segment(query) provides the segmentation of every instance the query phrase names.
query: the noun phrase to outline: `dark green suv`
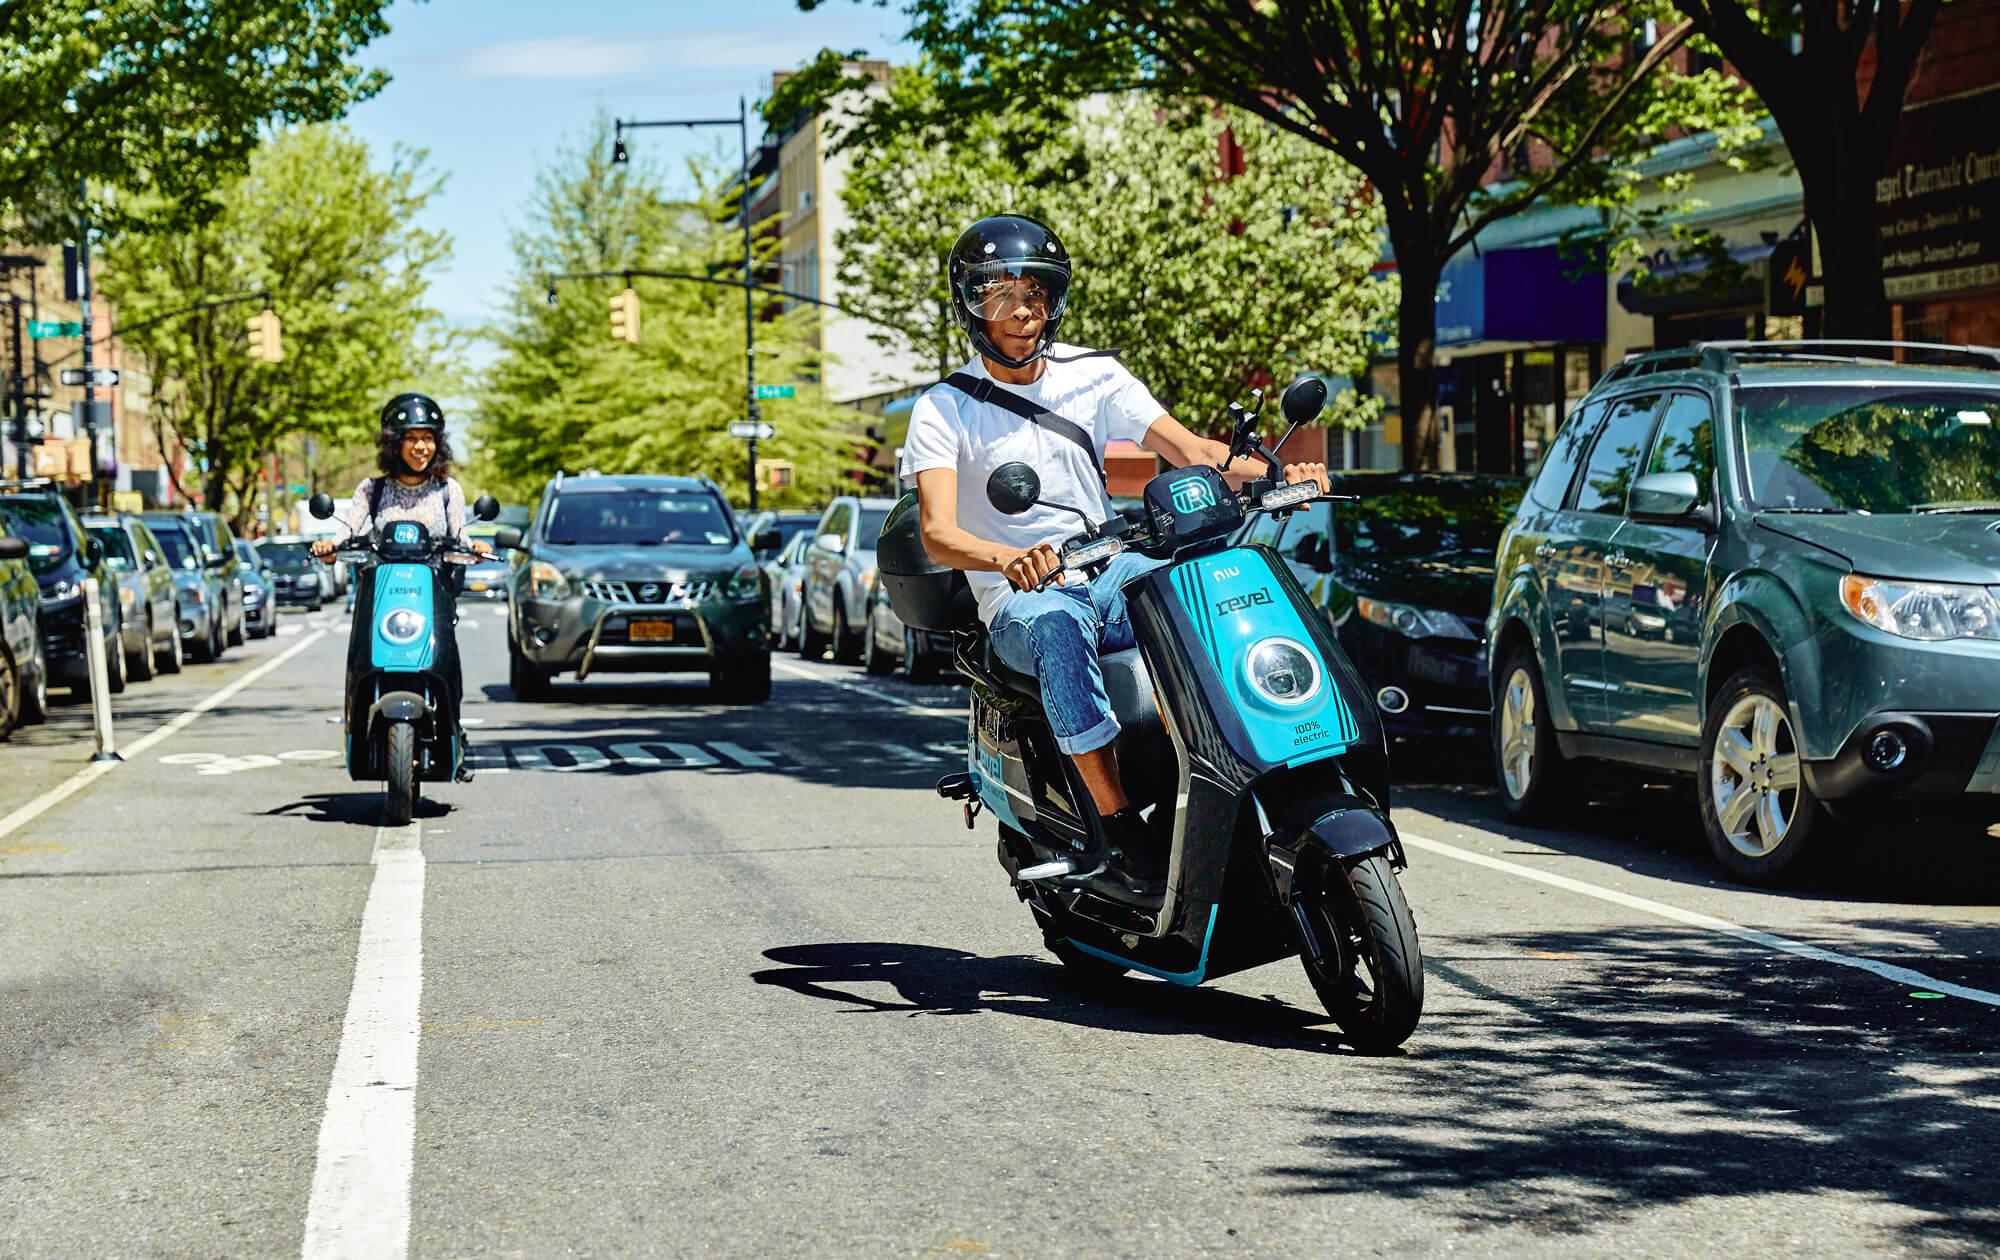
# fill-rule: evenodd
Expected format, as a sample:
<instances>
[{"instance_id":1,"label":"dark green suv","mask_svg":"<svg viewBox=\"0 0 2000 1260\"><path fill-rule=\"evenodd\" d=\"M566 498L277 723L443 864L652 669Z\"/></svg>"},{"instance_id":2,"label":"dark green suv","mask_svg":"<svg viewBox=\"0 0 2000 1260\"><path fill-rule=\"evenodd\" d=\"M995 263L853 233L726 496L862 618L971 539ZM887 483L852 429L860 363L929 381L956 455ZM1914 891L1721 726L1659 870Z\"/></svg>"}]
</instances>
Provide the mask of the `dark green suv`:
<instances>
[{"instance_id":1,"label":"dark green suv","mask_svg":"<svg viewBox=\"0 0 2000 1260\"><path fill-rule=\"evenodd\" d=\"M1592 758L1693 775L1708 843L1723 866L1744 880L1778 881L1814 849L1834 816L1900 797L1971 797L2000 817L2000 399L2000 350L1879 343L1727 343L1634 356L1607 373L1564 425L1500 543L1489 630L1496 764L1503 802L1517 819L1549 818L1572 799L1565 782L1576 758Z\"/></svg>"}]
</instances>

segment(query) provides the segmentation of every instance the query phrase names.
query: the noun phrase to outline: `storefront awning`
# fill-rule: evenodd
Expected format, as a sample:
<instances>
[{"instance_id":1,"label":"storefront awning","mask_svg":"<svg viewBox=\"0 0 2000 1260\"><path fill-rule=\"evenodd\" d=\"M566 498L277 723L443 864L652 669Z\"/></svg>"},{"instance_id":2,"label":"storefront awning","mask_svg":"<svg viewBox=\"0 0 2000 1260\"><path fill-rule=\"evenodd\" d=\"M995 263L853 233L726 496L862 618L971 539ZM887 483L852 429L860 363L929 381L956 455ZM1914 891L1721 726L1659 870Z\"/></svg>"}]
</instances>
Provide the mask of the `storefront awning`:
<instances>
[{"instance_id":1,"label":"storefront awning","mask_svg":"<svg viewBox=\"0 0 2000 1260\"><path fill-rule=\"evenodd\" d=\"M1554 245L1460 253L1445 265L1438 286L1436 316L1437 344L1442 348L1492 341L1541 342L1591 342L1604 340L1606 329L1603 263Z\"/></svg>"},{"instance_id":2,"label":"storefront awning","mask_svg":"<svg viewBox=\"0 0 2000 1260\"><path fill-rule=\"evenodd\" d=\"M1670 316L1764 306L1768 261L1778 242L1774 240L1728 249L1728 258L1740 267L1733 276L1715 273L1708 258L1678 260L1662 256L1646 269L1647 279L1642 282L1637 268L1621 277L1616 291L1620 306L1631 313L1649 316Z\"/></svg>"}]
</instances>

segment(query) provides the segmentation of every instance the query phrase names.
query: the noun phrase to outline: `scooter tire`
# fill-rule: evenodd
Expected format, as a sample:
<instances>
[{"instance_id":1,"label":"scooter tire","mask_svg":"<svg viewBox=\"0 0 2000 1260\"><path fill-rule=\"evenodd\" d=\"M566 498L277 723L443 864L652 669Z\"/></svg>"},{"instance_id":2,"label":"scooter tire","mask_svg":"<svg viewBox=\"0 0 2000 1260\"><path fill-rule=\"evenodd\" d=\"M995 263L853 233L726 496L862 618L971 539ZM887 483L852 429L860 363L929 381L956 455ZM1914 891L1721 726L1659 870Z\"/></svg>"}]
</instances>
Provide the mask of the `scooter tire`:
<instances>
[{"instance_id":1,"label":"scooter tire","mask_svg":"<svg viewBox=\"0 0 2000 1260\"><path fill-rule=\"evenodd\" d=\"M384 819L386 825L398 827L407 825L412 819L418 791L416 772L416 733L411 723L398 721L390 724L386 742L386 787Z\"/></svg>"},{"instance_id":2,"label":"scooter tire","mask_svg":"<svg viewBox=\"0 0 2000 1260\"><path fill-rule=\"evenodd\" d=\"M1384 1054L1401 1045L1413 1032L1422 1011L1424 984L1422 957L1414 920L1387 858L1377 852L1350 863L1328 859L1318 864L1300 892L1298 910L1309 933L1301 931L1301 959L1317 995L1350 1044L1363 1053Z\"/></svg>"}]
</instances>

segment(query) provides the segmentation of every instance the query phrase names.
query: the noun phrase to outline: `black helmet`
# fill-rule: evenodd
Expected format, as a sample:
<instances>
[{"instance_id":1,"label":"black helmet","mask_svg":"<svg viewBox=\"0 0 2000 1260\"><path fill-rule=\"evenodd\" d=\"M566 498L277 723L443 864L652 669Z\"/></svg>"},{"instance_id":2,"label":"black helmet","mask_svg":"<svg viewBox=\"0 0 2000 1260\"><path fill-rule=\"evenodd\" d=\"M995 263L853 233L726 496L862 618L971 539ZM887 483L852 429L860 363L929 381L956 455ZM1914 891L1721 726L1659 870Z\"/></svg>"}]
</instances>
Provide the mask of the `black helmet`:
<instances>
[{"instance_id":1,"label":"black helmet","mask_svg":"<svg viewBox=\"0 0 2000 1260\"><path fill-rule=\"evenodd\" d=\"M384 405L380 414L380 424L385 433L398 436L417 429L442 434L444 430L444 418L441 408L434 400L423 394L411 392L397 395Z\"/></svg>"},{"instance_id":2,"label":"black helmet","mask_svg":"<svg viewBox=\"0 0 2000 1260\"><path fill-rule=\"evenodd\" d=\"M1054 342L1065 312L1071 277L1069 253L1050 229L1022 215L1002 215L981 219L966 230L954 244L948 256L948 279L954 316L980 355L1013 368L1024 367L1042 357ZM986 286L1016 278L1037 280L1046 294L1047 314L1038 345L1031 354L1019 359L1007 356L989 339L980 306Z\"/></svg>"}]
</instances>

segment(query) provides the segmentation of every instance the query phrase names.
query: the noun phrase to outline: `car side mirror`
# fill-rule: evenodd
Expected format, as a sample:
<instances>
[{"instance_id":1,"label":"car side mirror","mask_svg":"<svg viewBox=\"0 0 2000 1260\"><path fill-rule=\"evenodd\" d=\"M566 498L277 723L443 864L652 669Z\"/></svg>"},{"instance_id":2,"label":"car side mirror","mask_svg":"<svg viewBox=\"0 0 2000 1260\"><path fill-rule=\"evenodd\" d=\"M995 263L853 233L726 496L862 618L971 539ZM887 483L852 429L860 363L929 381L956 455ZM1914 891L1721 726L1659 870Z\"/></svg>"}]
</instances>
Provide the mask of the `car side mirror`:
<instances>
[{"instance_id":1,"label":"car side mirror","mask_svg":"<svg viewBox=\"0 0 2000 1260\"><path fill-rule=\"evenodd\" d=\"M312 495L309 501L308 510L315 519L325 520L331 518L334 514L334 503L330 495L323 492Z\"/></svg>"},{"instance_id":2,"label":"car side mirror","mask_svg":"<svg viewBox=\"0 0 2000 1260\"><path fill-rule=\"evenodd\" d=\"M1004 515L1019 515L1034 507L1040 498L1040 483L1036 469L1025 463L1017 461L1007 463L994 470L987 483L987 495L991 504Z\"/></svg>"},{"instance_id":3,"label":"car side mirror","mask_svg":"<svg viewBox=\"0 0 2000 1260\"><path fill-rule=\"evenodd\" d=\"M752 551L762 555L774 552L783 545L782 534L777 530L767 529L759 532L751 540Z\"/></svg>"},{"instance_id":4,"label":"car side mirror","mask_svg":"<svg viewBox=\"0 0 2000 1260\"><path fill-rule=\"evenodd\" d=\"M491 521L497 518L500 508L498 501L492 495L482 495L474 502L472 510L474 517L481 521Z\"/></svg>"},{"instance_id":5,"label":"car side mirror","mask_svg":"<svg viewBox=\"0 0 2000 1260\"><path fill-rule=\"evenodd\" d=\"M24 539L13 537L0 537L0 560L21 559L27 556L29 549L29 543Z\"/></svg>"},{"instance_id":6,"label":"car side mirror","mask_svg":"<svg viewBox=\"0 0 2000 1260\"><path fill-rule=\"evenodd\" d=\"M492 541L497 548L516 550L522 550L523 536L522 531L517 528L508 527L497 530L493 536Z\"/></svg>"},{"instance_id":7,"label":"car side mirror","mask_svg":"<svg viewBox=\"0 0 2000 1260\"><path fill-rule=\"evenodd\" d=\"M220 569L226 564L227 558L223 553L212 550L204 550L204 567L210 569Z\"/></svg>"},{"instance_id":8,"label":"car side mirror","mask_svg":"<svg viewBox=\"0 0 2000 1260\"><path fill-rule=\"evenodd\" d=\"M104 562L105 550L102 540L92 537L87 540L84 551L87 567L96 567Z\"/></svg>"},{"instance_id":9,"label":"car side mirror","mask_svg":"<svg viewBox=\"0 0 2000 1260\"><path fill-rule=\"evenodd\" d=\"M1683 471L1645 474L1632 483L1628 501L1628 514L1632 519L1661 523L1678 523L1690 516L1700 499L1700 489L1697 479L1692 473Z\"/></svg>"},{"instance_id":10,"label":"car side mirror","mask_svg":"<svg viewBox=\"0 0 2000 1260\"><path fill-rule=\"evenodd\" d=\"M1321 535L1314 533L1302 537L1294 547L1292 557L1296 563L1321 571L1327 571L1331 566L1327 540Z\"/></svg>"},{"instance_id":11,"label":"car side mirror","mask_svg":"<svg viewBox=\"0 0 2000 1260\"><path fill-rule=\"evenodd\" d=\"M841 534L828 532L820 535L815 539L815 545L821 549L839 554L844 553L845 549L845 539Z\"/></svg>"}]
</instances>

